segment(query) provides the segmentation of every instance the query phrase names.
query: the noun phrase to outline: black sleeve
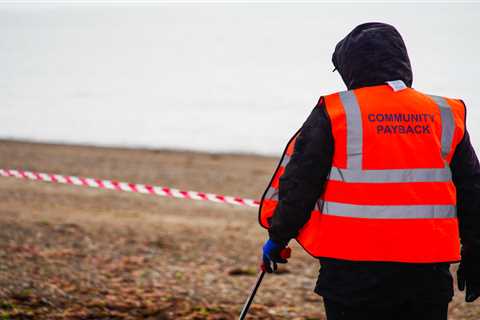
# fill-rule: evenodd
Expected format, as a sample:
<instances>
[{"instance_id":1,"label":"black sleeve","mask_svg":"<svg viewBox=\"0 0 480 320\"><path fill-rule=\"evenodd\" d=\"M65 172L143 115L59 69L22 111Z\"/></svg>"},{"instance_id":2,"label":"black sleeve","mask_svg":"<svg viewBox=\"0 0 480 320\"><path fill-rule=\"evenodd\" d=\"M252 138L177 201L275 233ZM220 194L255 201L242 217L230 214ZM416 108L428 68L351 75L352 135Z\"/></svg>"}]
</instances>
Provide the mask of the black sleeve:
<instances>
[{"instance_id":1,"label":"black sleeve","mask_svg":"<svg viewBox=\"0 0 480 320\"><path fill-rule=\"evenodd\" d=\"M457 209L460 231L460 235L464 251L474 255L480 257L480 165L470 140L469 134L465 130L465 134L455 151L450 166L452 171L453 181L456 187L457 197Z\"/></svg>"},{"instance_id":2,"label":"black sleeve","mask_svg":"<svg viewBox=\"0 0 480 320\"><path fill-rule=\"evenodd\" d=\"M292 157L287 165L279 183L279 202L271 221L269 232L270 238L279 243L286 244L290 239L295 238L302 227L308 220L316 202L323 192L326 179L331 169L333 154L333 138L331 130L331 124L325 109L324 99L320 98L319 102L301 128Z\"/></svg>"}]
</instances>

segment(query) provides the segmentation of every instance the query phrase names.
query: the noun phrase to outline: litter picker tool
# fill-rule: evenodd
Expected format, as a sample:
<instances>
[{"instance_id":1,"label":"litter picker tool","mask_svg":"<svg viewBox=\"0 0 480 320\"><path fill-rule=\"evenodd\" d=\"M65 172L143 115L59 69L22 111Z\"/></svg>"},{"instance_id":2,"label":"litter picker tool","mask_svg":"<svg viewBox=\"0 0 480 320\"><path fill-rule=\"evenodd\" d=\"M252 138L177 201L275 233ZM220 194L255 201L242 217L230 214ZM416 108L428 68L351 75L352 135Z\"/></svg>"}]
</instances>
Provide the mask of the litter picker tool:
<instances>
[{"instance_id":1,"label":"litter picker tool","mask_svg":"<svg viewBox=\"0 0 480 320\"><path fill-rule=\"evenodd\" d=\"M260 286L264 276L266 272L266 267L264 263L262 263L259 274L258 275L255 284L252 289L251 292L246 301L239 317L239 320L243 320L246 316L249 310L251 303L252 303L257 291ZM291 248L287 247L280 252L280 257L284 259L286 259L290 258L291 254Z\"/></svg>"}]
</instances>

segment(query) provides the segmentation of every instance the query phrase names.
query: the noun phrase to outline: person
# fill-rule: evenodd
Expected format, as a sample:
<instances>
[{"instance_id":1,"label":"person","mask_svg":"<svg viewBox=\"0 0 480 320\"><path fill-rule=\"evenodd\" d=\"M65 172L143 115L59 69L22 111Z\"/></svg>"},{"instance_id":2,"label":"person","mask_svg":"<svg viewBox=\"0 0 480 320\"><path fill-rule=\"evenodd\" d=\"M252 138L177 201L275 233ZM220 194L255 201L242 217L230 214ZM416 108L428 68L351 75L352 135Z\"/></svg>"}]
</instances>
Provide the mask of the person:
<instances>
[{"instance_id":1,"label":"person","mask_svg":"<svg viewBox=\"0 0 480 320\"><path fill-rule=\"evenodd\" d=\"M424 94L412 88L412 69L403 39L396 29L388 24L372 22L359 25L337 44L331 60L349 90L321 97L305 123L289 142L276 171L261 201L259 218L261 225L268 229L269 240L263 245L263 260L268 273L287 260L280 257L280 253L294 237L304 249L321 262L315 292L323 297L327 320L346 319L447 319L448 305L454 294L450 264L461 261L457 274L459 290L466 288L466 302L473 302L480 294L480 167L465 126L466 109L463 101Z\"/></svg>"}]
</instances>

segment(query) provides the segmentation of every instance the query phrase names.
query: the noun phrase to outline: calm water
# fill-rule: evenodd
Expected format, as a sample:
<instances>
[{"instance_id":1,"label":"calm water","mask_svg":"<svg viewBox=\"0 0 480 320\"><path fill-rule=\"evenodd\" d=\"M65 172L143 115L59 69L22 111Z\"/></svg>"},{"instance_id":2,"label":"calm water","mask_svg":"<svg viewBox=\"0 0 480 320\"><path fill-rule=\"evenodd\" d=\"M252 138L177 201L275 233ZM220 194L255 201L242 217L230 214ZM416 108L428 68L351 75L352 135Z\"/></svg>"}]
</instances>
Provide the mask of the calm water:
<instances>
[{"instance_id":1,"label":"calm water","mask_svg":"<svg viewBox=\"0 0 480 320\"><path fill-rule=\"evenodd\" d=\"M339 75L331 72L331 54L336 42L357 24L368 21L381 21L394 24L404 36L414 68L414 86L422 91L464 98L469 108L468 124L477 150L480 145L480 99L477 86L480 70L478 62L480 19L480 5L346 5L185 5L105 6L0 5L0 137L60 142L189 149L213 151L231 151L278 154L292 133L301 125L320 95L345 89Z\"/></svg>"}]
</instances>

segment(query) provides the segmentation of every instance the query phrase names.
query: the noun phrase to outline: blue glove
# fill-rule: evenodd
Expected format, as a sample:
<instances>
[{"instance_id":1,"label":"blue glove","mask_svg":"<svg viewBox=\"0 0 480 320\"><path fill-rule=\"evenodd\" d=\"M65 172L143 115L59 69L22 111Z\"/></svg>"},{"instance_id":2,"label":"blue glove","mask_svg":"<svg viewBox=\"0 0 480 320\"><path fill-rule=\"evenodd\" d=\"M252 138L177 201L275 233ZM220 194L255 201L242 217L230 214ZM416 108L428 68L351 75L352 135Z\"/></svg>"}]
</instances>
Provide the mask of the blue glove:
<instances>
[{"instance_id":1,"label":"blue glove","mask_svg":"<svg viewBox=\"0 0 480 320\"><path fill-rule=\"evenodd\" d=\"M271 273L277 270L277 263L287 263L287 259L283 258L281 255L282 250L286 248L270 239L265 242L263 249L263 266L266 272ZM273 269L271 268L273 263Z\"/></svg>"}]
</instances>

